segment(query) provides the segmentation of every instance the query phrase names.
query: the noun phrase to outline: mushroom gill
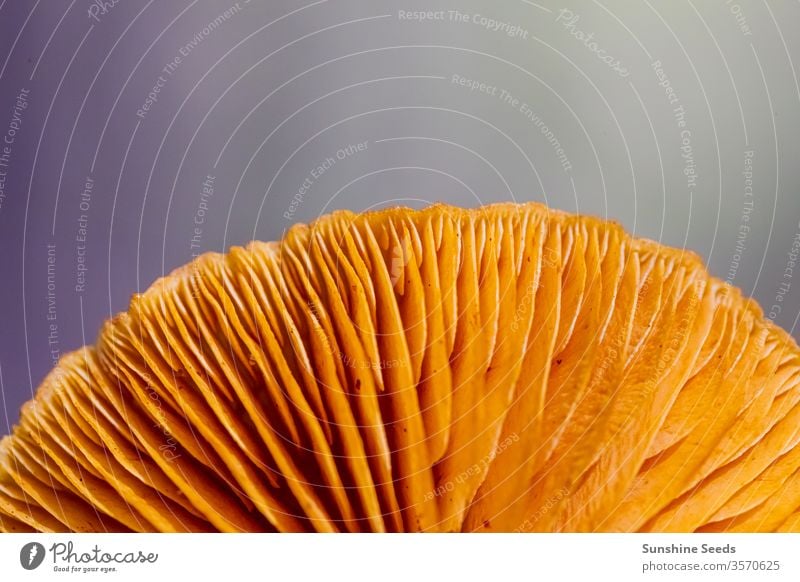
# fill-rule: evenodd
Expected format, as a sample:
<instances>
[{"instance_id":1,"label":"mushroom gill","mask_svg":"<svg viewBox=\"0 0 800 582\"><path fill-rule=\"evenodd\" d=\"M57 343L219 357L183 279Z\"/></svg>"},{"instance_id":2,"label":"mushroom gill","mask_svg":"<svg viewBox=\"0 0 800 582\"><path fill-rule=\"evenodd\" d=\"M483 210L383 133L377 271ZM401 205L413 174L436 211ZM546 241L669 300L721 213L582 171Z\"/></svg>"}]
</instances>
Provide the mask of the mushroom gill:
<instances>
[{"instance_id":1,"label":"mushroom gill","mask_svg":"<svg viewBox=\"0 0 800 582\"><path fill-rule=\"evenodd\" d=\"M13 531L799 531L800 520L800 352L791 337L764 318L757 304L708 274L695 255L630 237L614 223L552 211L538 204L501 204L468 211L439 204L420 211L397 209L359 214L341 211L291 229L280 243L255 242L224 254L207 254L160 280L104 326L96 342L62 358L23 409L18 427L0 442L0 530Z\"/></svg>"}]
</instances>

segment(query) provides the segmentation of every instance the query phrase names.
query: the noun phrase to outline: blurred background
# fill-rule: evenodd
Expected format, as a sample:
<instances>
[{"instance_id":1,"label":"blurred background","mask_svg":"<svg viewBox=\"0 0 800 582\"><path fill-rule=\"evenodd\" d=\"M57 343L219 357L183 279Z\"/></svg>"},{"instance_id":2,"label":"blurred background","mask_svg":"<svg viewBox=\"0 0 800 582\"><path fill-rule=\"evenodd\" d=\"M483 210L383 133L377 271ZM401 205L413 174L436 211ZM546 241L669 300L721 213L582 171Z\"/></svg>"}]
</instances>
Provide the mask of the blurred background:
<instances>
[{"instance_id":1,"label":"blurred background","mask_svg":"<svg viewBox=\"0 0 800 582\"><path fill-rule=\"evenodd\" d=\"M800 89L800 3L723 0L535 2L308 1L0 0L0 396L0 434L16 423L20 407L62 354L93 341L103 320L126 308L131 296L198 253L228 249L254 239L277 240L288 226L340 208L358 210L402 204L419 208L437 200L468 207L499 201L540 201L559 209L613 219L635 234L703 255L712 273L758 299L768 317L797 336L800 303Z\"/></svg>"}]
</instances>

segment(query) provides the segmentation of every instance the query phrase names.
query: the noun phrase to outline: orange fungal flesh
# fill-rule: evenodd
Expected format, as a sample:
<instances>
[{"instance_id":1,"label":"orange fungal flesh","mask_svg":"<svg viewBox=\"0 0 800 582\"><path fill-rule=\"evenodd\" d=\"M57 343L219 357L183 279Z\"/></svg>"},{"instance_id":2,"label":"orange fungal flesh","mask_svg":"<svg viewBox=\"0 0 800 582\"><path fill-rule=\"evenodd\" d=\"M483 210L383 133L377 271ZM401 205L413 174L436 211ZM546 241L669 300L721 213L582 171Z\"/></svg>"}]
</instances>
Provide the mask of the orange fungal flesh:
<instances>
[{"instance_id":1,"label":"orange fungal flesh","mask_svg":"<svg viewBox=\"0 0 800 582\"><path fill-rule=\"evenodd\" d=\"M361 214L341 211L289 230L280 244L255 242L224 254L205 254L133 298L130 309L106 323L95 344L64 356L23 409L19 424L0 443L0 531L317 531L321 532L444 531L800 531L800 351L791 337L764 318L758 305L707 273L695 255L630 237L615 223L553 211L537 204L500 204L469 211L437 204L424 210L395 209Z\"/></svg>"}]
</instances>

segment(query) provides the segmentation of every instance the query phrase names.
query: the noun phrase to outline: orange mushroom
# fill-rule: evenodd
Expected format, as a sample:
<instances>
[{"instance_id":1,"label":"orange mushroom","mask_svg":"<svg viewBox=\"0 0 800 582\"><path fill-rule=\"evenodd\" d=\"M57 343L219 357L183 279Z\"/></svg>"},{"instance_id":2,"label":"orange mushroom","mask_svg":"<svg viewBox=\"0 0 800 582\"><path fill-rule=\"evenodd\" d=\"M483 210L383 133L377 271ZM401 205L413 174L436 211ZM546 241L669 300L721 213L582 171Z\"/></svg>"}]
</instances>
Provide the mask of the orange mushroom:
<instances>
[{"instance_id":1,"label":"orange mushroom","mask_svg":"<svg viewBox=\"0 0 800 582\"><path fill-rule=\"evenodd\" d=\"M792 338L765 318L756 303L707 273L696 255L630 237L614 223L552 211L538 204L501 204L468 211L439 204L420 211L397 209L359 214L341 211L292 228L280 243L255 242L224 255L207 254L160 280L103 327L96 343L63 357L22 410L20 424L0 442L0 530L20 531L800 531L800 351Z\"/></svg>"}]
</instances>

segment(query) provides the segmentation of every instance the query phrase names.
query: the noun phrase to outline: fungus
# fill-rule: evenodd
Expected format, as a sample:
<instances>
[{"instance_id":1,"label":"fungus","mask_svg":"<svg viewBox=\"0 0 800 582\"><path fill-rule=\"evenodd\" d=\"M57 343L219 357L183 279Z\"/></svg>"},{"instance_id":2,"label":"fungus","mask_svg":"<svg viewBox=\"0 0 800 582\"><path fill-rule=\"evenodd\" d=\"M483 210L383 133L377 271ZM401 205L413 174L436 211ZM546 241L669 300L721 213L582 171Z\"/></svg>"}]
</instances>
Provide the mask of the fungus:
<instances>
[{"instance_id":1,"label":"fungus","mask_svg":"<svg viewBox=\"0 0 800 582\"><path fill-rule=\"evenodd\" d=\"M757 304L708 274L695 254L630 237L615 223L553 211L536 204L501 204L468 211L439 204L420 211L397 209L359 214L341 211L292 228L280 243L254 242L225 254L206 254L155 283L102 328L96 343L63 357L23 408L19 424L0 443L0 529L7 531L754 531L800 531L800 352L792 338L764 317Z\"/></svg>"}]
</instances>

